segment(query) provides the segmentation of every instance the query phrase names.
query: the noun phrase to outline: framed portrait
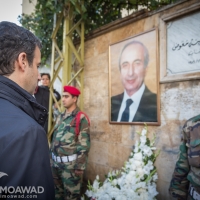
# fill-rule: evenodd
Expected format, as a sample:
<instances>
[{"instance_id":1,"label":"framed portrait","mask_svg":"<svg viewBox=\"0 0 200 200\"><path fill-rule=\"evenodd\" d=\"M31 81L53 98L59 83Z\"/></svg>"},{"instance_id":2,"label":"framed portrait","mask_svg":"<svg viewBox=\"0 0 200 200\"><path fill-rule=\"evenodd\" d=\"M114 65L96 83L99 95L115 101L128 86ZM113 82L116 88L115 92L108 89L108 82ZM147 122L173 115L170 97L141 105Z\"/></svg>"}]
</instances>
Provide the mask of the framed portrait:
<instances>
[{"instance_id":1,"label":"framed portrait","mask_svg":"<svg viewBox=\"0 0 200 200\"><path fill-rule=\"evenodd\" d=\"M128 124L126 125L135 124L160 125L160 108L159 85L158 58L158 32L157 28L150 30L126 39L110 45L109 48L109 120L110 124Z\"/></svg>"},{"instance_id":2,"label":"framed portrait","mask_svg":"<svg viewBox=\"0 0 200 200\"><path fill-rule=\"evenodd\" d=\"M200 34L199 36L200 28L199 24L200 14L200 2L197 3L178 11L174 11L174 13L167 14L160 19L161 29L160 33L161 43L160 56L160 60L162 64L160 71L160 79L161 77L160 83L180 81L196 79L200 79Z\"/></svg>"}]
</instances>

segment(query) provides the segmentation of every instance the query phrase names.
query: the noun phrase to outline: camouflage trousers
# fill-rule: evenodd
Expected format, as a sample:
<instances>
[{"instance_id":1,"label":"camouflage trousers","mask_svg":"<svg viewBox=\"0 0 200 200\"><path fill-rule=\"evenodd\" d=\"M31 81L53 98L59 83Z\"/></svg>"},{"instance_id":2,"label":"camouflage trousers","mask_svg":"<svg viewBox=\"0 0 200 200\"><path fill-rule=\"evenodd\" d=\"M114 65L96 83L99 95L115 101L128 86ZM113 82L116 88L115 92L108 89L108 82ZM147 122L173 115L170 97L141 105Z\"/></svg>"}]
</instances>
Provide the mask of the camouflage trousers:
<instances>
[{"instance_id":1,"label":"camouflage trousers","mask_svg":"<svg viewBox=\"0 0 200 200\"><path fill-rule=\"evenodd\" d=\"M171 200L195 200L190 194L188 190L188 193L184 195L179 195L178 193L177 197L172 197ZM180 193L182 192L180 191L179 191Z\"/></svg>"},{"instance_id":2,"label":"camouflage trousers","mask_svg":"<svg viewBox=\"0 0 200 200\"><path fill-rule=\"evenodd\" d=\"M63 164L62 167L58 167L52 166L52 170L55 187L55 199L58 200L79 200L81 199L80 195L81 181L81 176L76 176L74 172L74 169L69 169L69 167L68 166Z\"/></svg>"}]
</instances>

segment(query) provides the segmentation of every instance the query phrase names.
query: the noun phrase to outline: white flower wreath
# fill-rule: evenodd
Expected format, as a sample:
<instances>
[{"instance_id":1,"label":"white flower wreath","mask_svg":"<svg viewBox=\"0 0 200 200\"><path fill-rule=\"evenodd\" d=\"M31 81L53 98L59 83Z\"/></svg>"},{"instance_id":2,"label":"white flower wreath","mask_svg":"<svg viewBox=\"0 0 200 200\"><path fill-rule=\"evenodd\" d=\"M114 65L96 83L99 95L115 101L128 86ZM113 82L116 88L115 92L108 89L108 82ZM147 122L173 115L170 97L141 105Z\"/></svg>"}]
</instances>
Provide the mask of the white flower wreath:
<instances>
[{"instance_id":1,"label":"white flower wreath","mask_svg":"<svg viewBox=\"0 0 200 200\"><path fill-rule=\"evenodd\" d=\"M86 192L84 197L82 197L82 200L90 199L91 200L155 200L158 193L156 189L156 181L158 177L154 163L156 159L160 152L154 153L156 149L154 146L155 140L155 135L151 142L147 135L147 128L146 124L141 133L137 133L140 135L140 140L135 142L135 147L132 151L128 161L126 162L124 167L119 172L118 170L110 172L107 174L105 182L101 183L98 174L92 185L88 181L88 189Z\"/></svg>"}]
</instances>

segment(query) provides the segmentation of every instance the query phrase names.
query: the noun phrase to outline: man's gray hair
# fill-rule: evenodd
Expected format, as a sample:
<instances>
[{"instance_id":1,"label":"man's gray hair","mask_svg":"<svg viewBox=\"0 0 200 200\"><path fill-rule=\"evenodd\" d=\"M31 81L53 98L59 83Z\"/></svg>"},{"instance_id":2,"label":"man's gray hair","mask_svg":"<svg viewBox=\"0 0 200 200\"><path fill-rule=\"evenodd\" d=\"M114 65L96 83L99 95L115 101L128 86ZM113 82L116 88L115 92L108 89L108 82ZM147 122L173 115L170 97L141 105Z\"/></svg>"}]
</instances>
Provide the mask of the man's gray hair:
<instances>
[{"instance_id":1,"label":"man's gray hair","mask_svg":"<svg viewBox=\"0 0 200 200\"><path fill-rule=\"evenodd\" d=\"M128 46L138 44L142 46L144 50L144 67L146 68L148 66L149 60L149 54L148 50L145 45L141 42L139 41L134 40L126 44L125 45L122 50L120 54L119 61L119 68L121 71L121 64L120 66L121 61L121 57L123 52Z\"/></svg>"}]
</instances>

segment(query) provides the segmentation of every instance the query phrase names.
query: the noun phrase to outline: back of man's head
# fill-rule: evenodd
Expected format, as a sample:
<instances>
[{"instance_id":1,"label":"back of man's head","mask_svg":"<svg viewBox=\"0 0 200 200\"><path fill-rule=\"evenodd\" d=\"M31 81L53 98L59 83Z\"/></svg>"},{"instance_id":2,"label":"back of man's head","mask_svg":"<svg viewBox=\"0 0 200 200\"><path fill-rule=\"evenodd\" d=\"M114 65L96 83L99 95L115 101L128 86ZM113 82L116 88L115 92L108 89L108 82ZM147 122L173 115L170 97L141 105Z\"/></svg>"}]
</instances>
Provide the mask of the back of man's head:
<instances>
[{"instance_id":1,"label":"back of man's head","mask_svg":"<svg viewBox=\"0 0 200 200\"><path fill-rule=\"evenodd\" d=\"M35 49L37 45L41 50L41 43L37 37L32 33L28 30L13 23L5 21L1 22L0 23L0 75L4 75L8 76L13 73L15 69L14 64L17 59L19 54L23 52L26 53L29 65L31 65L33 61Z\"/></svg>"}]
</instances>

